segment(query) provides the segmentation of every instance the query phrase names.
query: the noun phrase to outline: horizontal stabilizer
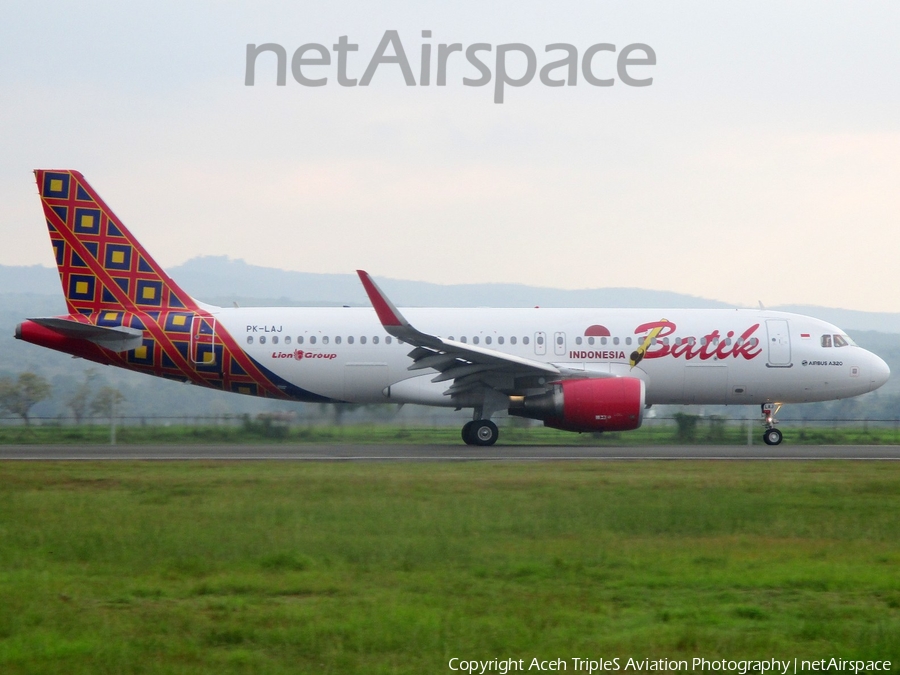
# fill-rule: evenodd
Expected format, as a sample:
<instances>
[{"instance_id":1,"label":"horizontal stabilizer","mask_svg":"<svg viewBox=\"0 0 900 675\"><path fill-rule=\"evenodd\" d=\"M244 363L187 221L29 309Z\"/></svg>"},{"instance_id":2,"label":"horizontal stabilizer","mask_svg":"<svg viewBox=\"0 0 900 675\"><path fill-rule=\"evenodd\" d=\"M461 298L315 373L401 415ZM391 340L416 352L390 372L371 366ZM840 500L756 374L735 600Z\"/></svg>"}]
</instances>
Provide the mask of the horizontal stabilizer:
<instances>
[{"instance_id":1,"label":"horizontal stabilizer","mask_svg":"<svg viewBox=\"0 0 900 675\"><path fill-rule=\"evenodd\" d=\"M143 331L125 326L108 327L78 322L70 319L60 318L31 318L32 322L70 338L87 340L101 347L117 352L123 352L138 348L143 345Z\"/></svg>"}]
</instances>

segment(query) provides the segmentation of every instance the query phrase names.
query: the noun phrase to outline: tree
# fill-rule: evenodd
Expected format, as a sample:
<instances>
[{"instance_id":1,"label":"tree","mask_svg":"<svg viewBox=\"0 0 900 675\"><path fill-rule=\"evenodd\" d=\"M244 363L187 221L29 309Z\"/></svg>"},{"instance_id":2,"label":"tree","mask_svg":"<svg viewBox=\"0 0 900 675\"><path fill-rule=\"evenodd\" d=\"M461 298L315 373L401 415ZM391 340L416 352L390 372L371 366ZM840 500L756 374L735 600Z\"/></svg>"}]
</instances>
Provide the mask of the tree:
<instances>
[{"instance_id":1,"label":"tree","mask_svg":"<svg viewBox=\"0 0 900 675\"><path fill-rule=\"evenodd\" d=\"M696 430L699 417L698 415L683 413L680 412L673 415L677 425L677 440L682 441L693 442L696 438Z\"/></svg>"},{"instance_id":2,"label":"tree","mask_svg":"<svg viewBox=\"0 0 900 675\"><path fill-rule=\"evenodd\" d=\"M96 376L94 369L87 369L84 374L84 380L66 399L66 404L72 411L78 425L82 424L84 418L88 416L91 405L91 397L92 383Z\"/></svg>"},{"instance_id":3,"label":"tree","mask_svg":"<svg viewBox=\"0 0 900 675\"><path fill-rule=\"evenodd\" d=\"M340 427L343 423L343 417L345 413L351 413L362 407L361 404L345 403L334 403L331 404L333 416L333 425Z\"/></svg>"},{"instance_id":4,"label":"tree","mask_svg":"<svg viewBox=\"0 0 900 675\"><path fill-rule=\"evenodd\" d=\"M16 380L6 377L0 379L0 408L23 418L26 426L31 424L29 416L31 408L36 404L50 397L51 393L51 387L48 381L35 373L27 372L20 374Z\"/></svg>"},{"instance_id":5,"label":"tree","mask_svg":"<svg viewBox=\"0 0 900 675\"><path fill-rule=\"evenodd\" d=\"M120 404L125 401L124 395L115 388L108 386L104 386L98 392L92 401L90 407L93 414L101 415L107 418L110 423L110 445L116 445L116 425L117 409Z\"/></svg>"},{"instance_id":6,"label":"tree","mask_svg":"<svg viewBox=\"0 0 900 675\"><path fill-rule=\"evenodd\" d=\"M116 416L116 409L125 399L124 395L115 388L110 386L104 386L98 391L96 395L90 403L90 409L92 414L98 415L107 418L111 423Z\"/></svg>"}]
</instances>

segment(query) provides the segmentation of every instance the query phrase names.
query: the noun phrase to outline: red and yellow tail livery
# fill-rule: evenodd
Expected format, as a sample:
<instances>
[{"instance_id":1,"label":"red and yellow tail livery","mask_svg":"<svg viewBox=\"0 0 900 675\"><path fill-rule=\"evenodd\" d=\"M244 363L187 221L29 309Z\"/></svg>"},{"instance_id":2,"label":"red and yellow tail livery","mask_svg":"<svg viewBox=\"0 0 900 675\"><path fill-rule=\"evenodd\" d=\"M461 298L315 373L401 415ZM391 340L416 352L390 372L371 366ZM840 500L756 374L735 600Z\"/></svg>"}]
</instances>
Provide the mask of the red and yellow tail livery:
<instances>
[{"instance_id":1,"label":"red and yellow tail livery","mask_svg":"<svg viewBox=\"0 0 900 675\"><path fill-rule=\"evenodd\" d=\"M165 273L78 171L66 170L37 170L35 174L69 316L31 319L18 326L18 338L98 362L120 366L167 378L240 393L287 398L285 382L252 360L217 321L214 308L199 305Z\"/></svg>"},{"instance_id":2,"label":"red and yellow tail livery","mask_svg":"<svg viewBox=\"0 0 900 675\"><path fill-rule=\"evenodd\" d=\"M70 314L92 315L104 311L151 311L161 309L197 309L196 304L158 265L78 172L37 170L37 182L65 297Z\"/></svg>"}]
</instances>

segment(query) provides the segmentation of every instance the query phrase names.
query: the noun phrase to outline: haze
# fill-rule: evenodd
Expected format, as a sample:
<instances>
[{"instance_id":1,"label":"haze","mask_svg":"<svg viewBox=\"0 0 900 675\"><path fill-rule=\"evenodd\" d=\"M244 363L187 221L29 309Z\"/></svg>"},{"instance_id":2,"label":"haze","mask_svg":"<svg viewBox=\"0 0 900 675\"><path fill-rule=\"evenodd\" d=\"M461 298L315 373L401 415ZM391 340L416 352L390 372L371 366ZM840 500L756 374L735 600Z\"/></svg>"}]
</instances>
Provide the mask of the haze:
<instances>
[{"instance_id":1,"label":"haze","mask_svg":"<svg viewBox=\"0 0 900 675\"><path fill-rule=\"evenodd\" d=\"M161 2L133 6L122 2L15 4L5 9L0 34L0 265L53 264L31 169L57 167L78 168L160 262L171 267L199 255L226 255L259 265L309 272L345 273L362 267L377 275L439 283L512 282L560 288L637 287L678 292L745 305L809 304L874 311L900 312L895 274L900 222L897 184L900 165L900 56L895 44L900 8L896 3L778 2L731 3L523 2L376 3ZM357 78L385 30L397 29L413 63L418 59L422 30L433 31L429 43L525 42L542 57L547 44L647 43L658 55L651 87L543 87L508 88L503 105L492 104L492 87L461 87L462 61L446 87L405 87L398 68L383 67L367 88L304 87L292 81L279 88L261 60L255 87L243 86L246 43L278 42L290 52L307 42L331 45L343 34L361 47L349 73Z\"/></svg>"}]
</instances>

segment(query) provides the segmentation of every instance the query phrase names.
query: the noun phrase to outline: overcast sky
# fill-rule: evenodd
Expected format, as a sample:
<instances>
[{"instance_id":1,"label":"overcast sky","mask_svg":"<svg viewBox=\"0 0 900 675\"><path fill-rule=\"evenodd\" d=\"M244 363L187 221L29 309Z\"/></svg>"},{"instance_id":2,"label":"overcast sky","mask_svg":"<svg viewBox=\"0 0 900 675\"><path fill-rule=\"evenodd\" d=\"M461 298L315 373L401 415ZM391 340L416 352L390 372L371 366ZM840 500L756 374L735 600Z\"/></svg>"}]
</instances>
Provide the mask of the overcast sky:
<instances>
[{"instance_id":1,"label":"overcast sky","mask_svg":"<svg viewBox=\"0 0 900 675\"><path fill-rule=\"evenodd\" d=\"M30 170L55 167L79 169L162 265L171 266L203 254L227 255L261 265L311 272L349 272L360 267L380 276L444 283L516 282L565 288L634 286L688 293L745 305L799 303L900 312L900 128L900 4L892 2L516 2L116 2L80 2L8 3L0 30L0 265L54 264ZM285 87L275 86L274 57L260 57L255 87L244 86L246 44L276 42L290 54L303 43L333 45L342 34L360 47L349 59L348 76L359 78L385 30L397 30L417 75L422 43L526 43L537 52L538 68L561 55L545 55L544 46L565 41L583 51L594 43L649 43L658 65L633 70L654 80L650 87L593 87L580 76L575 87L550 88L538 82L507 90L504 104L493 104L493 87L463 87L462 79L479 75L462 57L449 61L446 87L406 87L397 65L382 65L368 87L340 87L334 65L308 71L329 76L328 85L310 89L289 78ZM616 77L614 62L600 55L598 75ZM525 61L510 61L513 76Z\"/></svg>"}]
</instances>

